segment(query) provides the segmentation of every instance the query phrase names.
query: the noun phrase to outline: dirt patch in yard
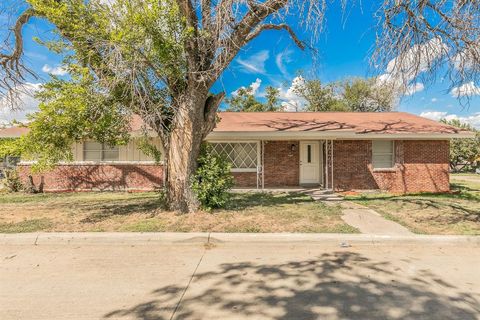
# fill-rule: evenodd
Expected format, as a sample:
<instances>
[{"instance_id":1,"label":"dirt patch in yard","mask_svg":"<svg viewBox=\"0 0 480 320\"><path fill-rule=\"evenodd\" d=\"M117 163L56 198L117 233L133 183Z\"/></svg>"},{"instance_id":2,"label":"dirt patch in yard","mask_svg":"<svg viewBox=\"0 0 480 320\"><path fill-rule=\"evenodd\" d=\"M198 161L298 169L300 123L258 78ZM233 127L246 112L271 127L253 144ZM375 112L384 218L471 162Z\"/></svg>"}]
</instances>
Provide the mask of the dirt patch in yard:
<instances>
[{"instance_id":1,"label":"dirt patch in yard","mask_svg":"<svg viewBox=\"0 0 480 320\"><path fill-rule=\"evenodd\" d=\"M47 231L65 232L96 231L121 231L144 232L162 231L177 232L341 232L357 232L341 220L341 209L337 206L328 206L314 201L304 194L266 194L256 193L234 194L227 208L210 212L201 211L193 214L179 214L162 210L158 194L154 193L70 193L66 194L42 194L38 195L10 194L0 195L0 232L24 232Z\"/></svg>"}]
</instances>

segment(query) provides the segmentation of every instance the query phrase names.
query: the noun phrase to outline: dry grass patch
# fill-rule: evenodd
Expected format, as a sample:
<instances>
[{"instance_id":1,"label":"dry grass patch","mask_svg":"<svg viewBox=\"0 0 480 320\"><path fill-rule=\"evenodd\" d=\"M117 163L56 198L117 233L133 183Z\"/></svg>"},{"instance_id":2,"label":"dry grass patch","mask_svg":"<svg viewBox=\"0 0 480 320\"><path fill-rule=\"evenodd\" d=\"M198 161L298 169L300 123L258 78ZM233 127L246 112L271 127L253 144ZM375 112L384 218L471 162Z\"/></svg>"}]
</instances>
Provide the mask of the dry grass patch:
<instances>
[{"instance_id":1,"label":"dry grass patch","mask_svg":"<svg viewBox=\"0 0 480 320\"><path fill-rule=\"evenodd\" d=\"M346 198L352 200L375 210L387 218L395 221L405 226L415 233L428 234L437 234L480 235L480 177L470 176L466 179L463 177L452 175L452 193L444 194L430 194L426 193L396 196L387 194L366 194L358 196L350 196Z\"/></svg>"},{"instance_id":2,"label":"dry grass patch","mask_svg":"<svg viewBox=\"0 0 480 320\"><path fill-rule=\"evenodd\" d=\"M255 193L233 194L227 208L210 212L201 211L194 214L178 214L162 210L158 193L76 193L27 195L23 194L0 194L0 232L63 231L67 232L84 231L122 231L145 232L161 231L178 232L344 232L357 232L357 230L344 223L340 218L341 212L338 206L331 207L314 201L308 196L301 194L267 194Z\"/></svg>"}]
</instances>

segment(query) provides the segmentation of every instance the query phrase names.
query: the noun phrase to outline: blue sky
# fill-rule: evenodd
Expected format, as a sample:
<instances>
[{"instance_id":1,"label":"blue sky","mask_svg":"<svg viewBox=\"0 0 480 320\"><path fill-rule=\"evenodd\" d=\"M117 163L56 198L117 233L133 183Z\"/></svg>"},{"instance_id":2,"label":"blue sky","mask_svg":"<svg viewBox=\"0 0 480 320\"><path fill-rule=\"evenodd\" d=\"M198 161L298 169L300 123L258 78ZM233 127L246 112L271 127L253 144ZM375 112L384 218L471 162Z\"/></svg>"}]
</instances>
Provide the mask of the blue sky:
<instances>
[{"instance_id":1,"label":"blue sky","mask_svg":"<svg viewBox=\"0 0 480 320\"><path fill-rule=\"evenodd\" d=\"M327 13L325 29L314 46L318 53L314 62L310 51L303 52L296 47L285 31L267 31L254 40L239 54L214 87L214 91L225 90L228 95L240 87L254 85L260 100L266 86L270 85L280 88L284 99L289 99L288 88L300 71L310 77L317 77L324 82L330 82L354 76L365 77L377 74L382 74L385 70L375 70L369 66L369 57L374 45L375 34L373 13L378 2L365 0L359 5L349 8L345 13L333 4ZM458 117L480 127L480 95L472 98L468 107L462 106L449 90L449 83L441 81L441 74L436 82L427 86L418 85L416 92L401 99L398 110L419 114L436 119L443 116ZM63 74L61 67L61 58L32 40L35 36L45 39L52 36L52 27L43 21L34 18L25 30L25 59L34 70L40 75L40 79L30 79L33 88L48 80L48 73ZM26 98L26 106L23 112L12 113L6 110L0 110L0 123L14 118L23 119L25 112L35 111L35 102L30 98ZM295 29L300 38L307 39L311 37L300 30ZM294 16L289 21L295 26ZM4 31L0 31L2 38Z\"/></svg>"}]
</instances>

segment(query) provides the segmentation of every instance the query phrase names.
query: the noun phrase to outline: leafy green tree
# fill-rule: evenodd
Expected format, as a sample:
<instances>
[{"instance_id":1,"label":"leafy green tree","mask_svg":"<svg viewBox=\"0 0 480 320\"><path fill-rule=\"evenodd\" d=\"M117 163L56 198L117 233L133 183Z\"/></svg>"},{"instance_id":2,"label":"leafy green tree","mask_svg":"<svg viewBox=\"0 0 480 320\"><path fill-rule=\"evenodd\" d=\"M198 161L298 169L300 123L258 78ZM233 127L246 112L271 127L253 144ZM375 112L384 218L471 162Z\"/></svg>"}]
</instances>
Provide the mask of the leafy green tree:
<instances>
[{"instance_id":1,"label":"leafy green tree","mask_svg":"<svg viewBox=\"0 0 480 320\"><path fill-rule=\"evenodd\" d=\"M40 171L51 167L61 161L69 161L73 159L71 146L76 141L91 139L112 145L125 144L129 138L129 120L125 115L126 110L117 102L112 100L111 96L102 94L98 92L93 78L86 68L71 69L71 80L62 80L55 77L42 88L36 96L40 102L38 111L28 116L31 121L28 126L30 130L27 135L21 137L17 142L17 147L20 151L24 159L37 160L32 167L34 171Z\"/></svg>"},{"instance_id":2,"label":"leafy green tree","mask_svg":"<svg viewBox=\"0 0 480 320\"><path fill-rule=\"evenodd\" d=\"M269 87L266 87L266 97L265 110L263 111L279 111L280 107L279 95L280 93L279 89L271 86L267 86Z\"/></svg>"},{"instance_id":3,"label":"leafy green tree","mask_svg":"<svg viewBox=\"0 0 480 320\"><path fill-rule=\"evenodd\" d=\"M452 171L461 171L467 169L474 169L477 161L480 161L480 131L476 129L467 123L462 123L459 119L454 119L450 120L442 119L441 122L461 129L476 132L476 138L464 139L452 139L450 142L450 167Z\"/></svg>"},{"instance_id":4,"label":"leafy green tree","mask_svg":"<svg viewBox=\"0 0 480 320\"><path fill-rule=\"evenodd\" d=\"M341 98L349 111L366 112L379 112L392 111L396 102L396 97L397 93L393 90L393 87L379 82L376 78L370 78L366 79L362 78L354 78L341 82L337 85L339 88Z\"/></svg>"},{"instance_id":5,"label":"leafy green tree","mask_svg":"<svg viewBox=\"0 0 480 320\"><path fill-rule=\"evenodd\" d=\"M319 79L313 79L305 80L297 85L294 89L295 93L306 101L306 111L342 111L365 112L380 112L393 110L396 99L396 95L393 89L387 85L379 83L375 78L364 79L362 78L354 78L346 80L327 84L322 84Z\"/></svg>"},{"instance_id":6,"label":"leafy green tree","mask_svg":"<svg viewBox=\"0 0 480 320\"><path fill-rule=\"evenodd\" d=\"M251 88L239 88L230 98L226 98L225 101L228 105L227 111L240 112L240 111L247 112L257 112L264 111L265 105L256 99Z\"/></svg>"},{"instance_id":7,"label":"leafy green tree","mask_svg":"<svg viewBox=\"0 0 480 320\"><path fill-rule=\"evenodd\" d=\"M326 85L322 84L320 80L316 79L306 80L302 83L300 83L294 87L294 92L299 96L303 98L306 102L306 111L347 111L347 108L344 104L342 100L338 96L335 91L335 86L331 84Z\"/></svg>"},{"instance_id":8,"label":"leafy green tree","mask_svg":"<svg viewBox=\"0 0 480 320\"><path fill-rule=\"evenodd\" d=\"M230 98L226 98L225 101L228 104L227 111L240 112L259 112L274 111L278 111L280 107L279 98L279 89L269 86L266 89L266 101L265 103L258 101L254 94L252 88L239 88Z\"/></svg>"}]
</instances>

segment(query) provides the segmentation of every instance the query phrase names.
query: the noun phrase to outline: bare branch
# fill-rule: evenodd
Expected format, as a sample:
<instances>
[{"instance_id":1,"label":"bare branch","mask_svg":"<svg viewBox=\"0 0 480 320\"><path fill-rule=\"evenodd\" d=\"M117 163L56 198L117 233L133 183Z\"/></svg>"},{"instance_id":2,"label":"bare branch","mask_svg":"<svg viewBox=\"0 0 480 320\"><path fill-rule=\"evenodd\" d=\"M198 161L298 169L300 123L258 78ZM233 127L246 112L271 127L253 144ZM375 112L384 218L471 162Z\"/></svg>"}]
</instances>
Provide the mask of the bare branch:
<instances>
[{"instance_id":1,"label":"bare branch","mask_svg":"<svg viewBox=\"0 0 480 320\"><path fill-rule=\"evenodd\" d=\"M20 89L25 82L26 74L35 77L35 74L21 63L21 61L23 54L24 42L22 32L24 27L35 14L35 11L31 8L26 10L18 17L12 30L14 37L14 48L10 54L0 52L1 79L0 80L0 97L5 97L12 109L15 105L15 101Z\"/></svg>"},{"instance_id":2,"label":"bare branch","mask_svg":"<svg viewBox=\"0 0 480 320\"><path fill-rule=\"evenodd\" d=\"M284 23L280 24L265 24L257 26L246 38L247 41L250 41L259 35L262 31L267 30L286 30L289 34L292 39L299 48L303 50L306 48L305 43L299 39L290 26Z\"/></svg>"}]
</instances>

